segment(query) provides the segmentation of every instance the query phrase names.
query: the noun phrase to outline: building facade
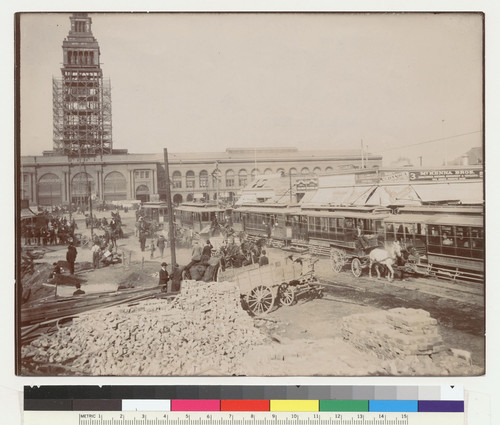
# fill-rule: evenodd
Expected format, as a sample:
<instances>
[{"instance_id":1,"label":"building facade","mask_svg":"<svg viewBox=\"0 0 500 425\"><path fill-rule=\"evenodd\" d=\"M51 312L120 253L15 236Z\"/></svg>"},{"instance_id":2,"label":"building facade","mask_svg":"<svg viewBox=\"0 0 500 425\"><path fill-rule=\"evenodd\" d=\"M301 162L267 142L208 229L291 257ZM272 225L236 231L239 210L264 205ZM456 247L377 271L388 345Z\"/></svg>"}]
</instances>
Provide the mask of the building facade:
<instances>
[{"instance_id":1,"label":"building facade","mask_svg":"<svg viewBox=\"0 0 500 425\"><path fill-rule=\"evenodd\" d=\"M145 201L166 199L166 187L167 181L163 154L129 154L124 151L114 150L112 154L91 156L83 158L58 155L54 152L47 152L41 156L21 156L21 199L28 201L30 205L48 206L65 205L86 205L90 198L99 203L136 200ZM307 176L328 174L362 167L361 151L300 151L295 148L277 148L233 149L229 148L222 152L190 153L169 153L169 177L173 202L178 204L186 201L201 200L210 201L219 199L234 202L242 189L259 175L279 174L295 176L300 175ZM367 168L381 167L382 156L364 154L363 165Z\"/></svg>"}]
</instances>

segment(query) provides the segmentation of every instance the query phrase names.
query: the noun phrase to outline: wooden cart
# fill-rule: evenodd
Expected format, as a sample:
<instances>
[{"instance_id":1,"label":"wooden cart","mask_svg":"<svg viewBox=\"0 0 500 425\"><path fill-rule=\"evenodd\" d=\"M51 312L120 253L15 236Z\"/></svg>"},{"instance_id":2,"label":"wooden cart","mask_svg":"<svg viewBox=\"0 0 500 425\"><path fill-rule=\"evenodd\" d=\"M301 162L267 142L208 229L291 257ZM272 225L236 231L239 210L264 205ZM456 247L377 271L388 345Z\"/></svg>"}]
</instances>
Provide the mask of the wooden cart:
<instances>
[{"instance_id":1,"label":"wooden cart","mask_svg":"<svg viewBox=\"0 0 500 425\"><path fill-rule=\"evenodd\" d=\"M280 261L271 262L270 264L262 266L255 264L239 268L232 268L218 272L217 281L230 281L235 282L239 285L244 304L253 314L258 315L265 314L271 311L277 302L283 306L289 306L295 303L299 297L305 295L321 297L323 289L314 276L314 263L318 260L312 259L295 259L288 257Z\"/></svg>"}]
</instances>

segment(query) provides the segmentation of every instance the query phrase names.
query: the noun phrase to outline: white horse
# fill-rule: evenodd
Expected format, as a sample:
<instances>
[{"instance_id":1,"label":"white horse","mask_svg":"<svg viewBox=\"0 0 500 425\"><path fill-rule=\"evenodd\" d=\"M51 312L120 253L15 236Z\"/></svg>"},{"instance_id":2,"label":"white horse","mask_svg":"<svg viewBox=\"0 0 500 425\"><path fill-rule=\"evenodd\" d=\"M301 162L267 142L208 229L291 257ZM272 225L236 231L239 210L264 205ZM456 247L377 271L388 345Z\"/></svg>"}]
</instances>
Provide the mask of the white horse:
<instances>
[{"instance_id":1,"label":"white horse","mask_svg":"<svg viewBox=\"0 0 500 425\"><path fill-rule=\"evenodd\" d=\"M378 279L380 279L380 272L378 266L380 264L387 266L389 272L387 278L390 282L394 277L394 270L392 266L396 262L398 257L401 257L401 246L398 240L394 242L385 244L385 248L376 248L372 250L369 254L370 263L369 266L369 273L370 279L372 276L372 267L374 264L377 272Z\"/></svg>"}]
</instances>

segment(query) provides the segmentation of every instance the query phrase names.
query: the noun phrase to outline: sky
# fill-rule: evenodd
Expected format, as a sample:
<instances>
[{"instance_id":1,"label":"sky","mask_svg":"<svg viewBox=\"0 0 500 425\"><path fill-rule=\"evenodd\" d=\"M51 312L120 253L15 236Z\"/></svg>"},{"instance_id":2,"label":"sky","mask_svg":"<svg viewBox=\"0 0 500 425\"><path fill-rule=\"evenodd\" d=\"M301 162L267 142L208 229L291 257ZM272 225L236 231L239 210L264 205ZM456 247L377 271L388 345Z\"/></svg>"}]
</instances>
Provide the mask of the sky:
<instances>
[{"instance_id":1,"label":"sky","mask_svg":"<svg viewBox=\"0 0 500 425\"><path fill-rule=\"evenodd\" d=\"M482 16L478 14L418 14L252 13L172 14L91 13L93 34L99 43L104 76L112 81L113 148L127 149L131 153L161 153L164 147L173 152L223 151L229 147L296 147L300 150L321 149L359 149L362 142L368 152L384 155L384 166L401 157L408 157L415 164L434 166L458 157L472 147L481 146L483 138L483 83ZM61 78L62 44L70 29L69 13L28 13L21 16L21 151L24 156L52 149L52 77Z\"/></svg>"}]
</instances>

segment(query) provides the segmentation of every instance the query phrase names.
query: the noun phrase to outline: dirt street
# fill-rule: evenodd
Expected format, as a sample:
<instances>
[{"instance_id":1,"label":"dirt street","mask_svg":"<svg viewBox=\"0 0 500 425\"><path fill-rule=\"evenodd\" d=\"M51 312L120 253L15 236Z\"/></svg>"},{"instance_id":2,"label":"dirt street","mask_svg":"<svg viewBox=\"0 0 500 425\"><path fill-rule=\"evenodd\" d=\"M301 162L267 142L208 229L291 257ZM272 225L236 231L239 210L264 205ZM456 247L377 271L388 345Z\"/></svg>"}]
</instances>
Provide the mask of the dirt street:
<instances>
[{"instance_id":1,"label":"dirt street","mask_svg":"<svg viewBox=\"0 0 500 425\"><path fill-rule=\"evenodd\" d=\"M269 343L250 348L243 359L237 374L246 375L428 375L478 375L484 373L485 364L484 311L484 287L479 284L463 284L419 278L411 278L390 283L384 280L370 279L364 275L357 279L347 269L338 274L332 272L328 259L323 258L316 265L316 274L325 288L325 296L320 299L301 299L296 305L276 308L264 317L253 318L255 325L269 337ZM412 364L380 359L370 352L356 349L343 338L341 330L341 319L355 314L381 312L399 307L425 310L435 319L445 347L471 352L471 363L452 356L441 354L431 359L411 359ZM119 264L96 270L86 269L76 274L84 280L81 288L87 293L116 290L120 284L127 283L136 287L158 285L157 275L162 261L167 261L171 268L170 249L166 248L162 259L158 250L150 260L150 251L140 251L138 239L134 234L135 216L133 212L121 213L126 238L118 241L118 252L127 260L125 265ZM67 247L50 247L43 258L36 263L51 263L64 258ZM91 262L90 247L78 247L77 263ZM189 249L177 249L177 262L182 265L189 262L191 253ZM76 216L79 233L90 235L90 229L85 229L84 216ZM58 296L70 296L75 288L70 286L58 286L57 291ZM286 254L278 249L267 249L270 260L283 258ZM54 288L45 286L45 297L53 294ZM110 217L110 212L96 215ZM216 374L221 371L215 369L209 373Z\"/></svg>"}]
</instances>

